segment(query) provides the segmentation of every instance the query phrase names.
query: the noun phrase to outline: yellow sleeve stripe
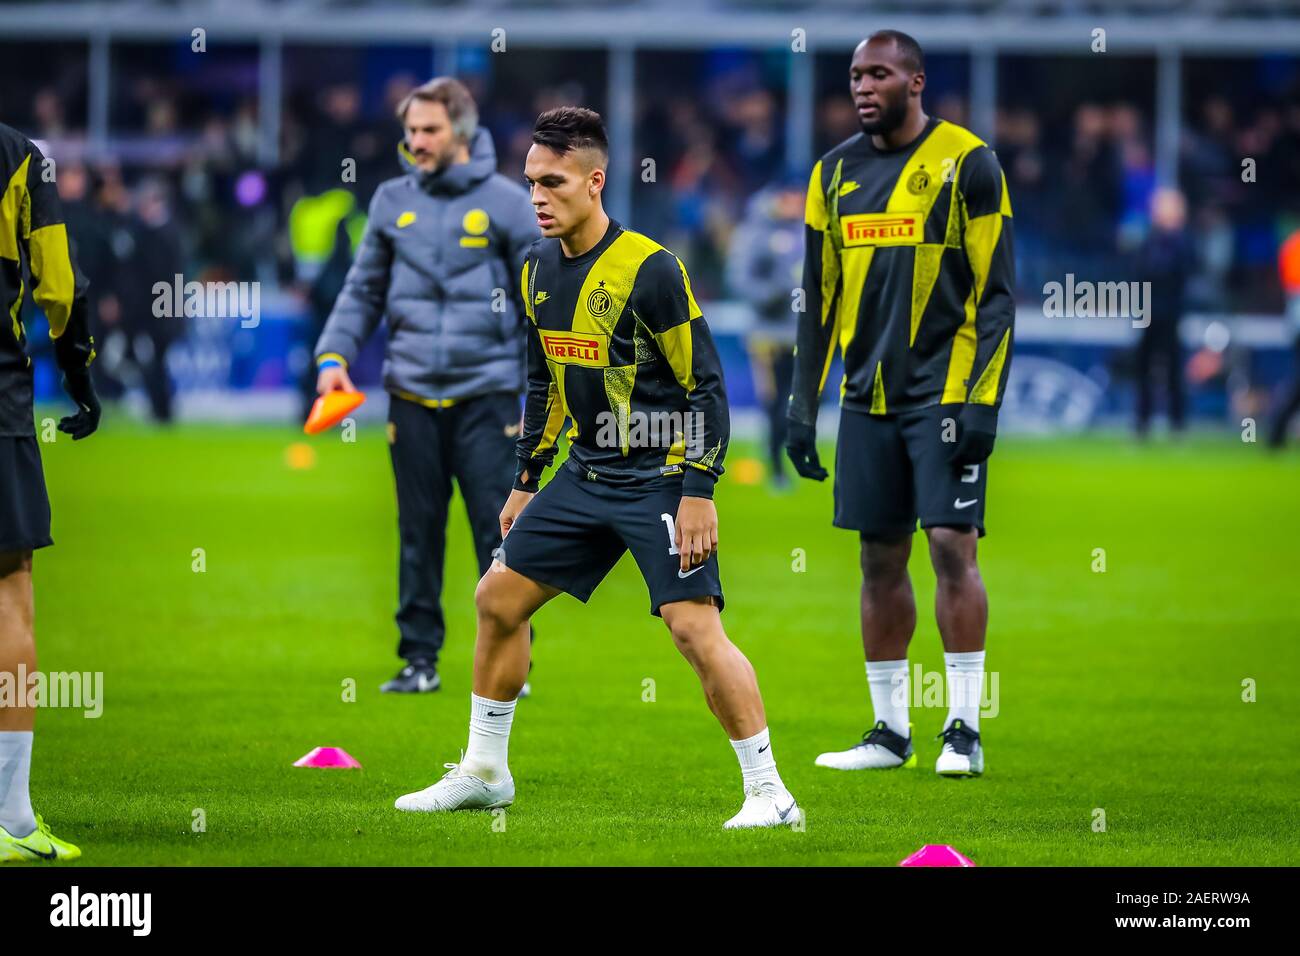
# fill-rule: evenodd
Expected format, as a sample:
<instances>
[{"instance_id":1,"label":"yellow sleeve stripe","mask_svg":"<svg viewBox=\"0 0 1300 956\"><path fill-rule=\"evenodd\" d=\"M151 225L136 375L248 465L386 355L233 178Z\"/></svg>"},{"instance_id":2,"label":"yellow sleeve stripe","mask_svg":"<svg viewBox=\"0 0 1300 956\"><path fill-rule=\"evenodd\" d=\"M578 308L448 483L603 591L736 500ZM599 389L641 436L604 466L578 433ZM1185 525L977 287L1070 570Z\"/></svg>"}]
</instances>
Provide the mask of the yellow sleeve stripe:
<instances>
[{"instance_id":1,"label":"yellow sleeve stripe","mask_svg":"<svg viewBox=\"0 0 1300 956\"><path fill-rule=\"evenodd\" d=\"M673 370L676 379L688 394L694 391L696 383L693 372L693 347L692 326L690 322L683 322L660 333L655 333L654 339Z\"/></svg>"},{"instance_id":2,"label":"yellow sleeve stripe","mask_svg":"<svg viewBox=\"0 0 1300 956\"><path fill-rule=\"evenodd\" d=\"M55 340L63 334L67 326L75 293L75 282L66 229L63 222L35 229L30 233L29 244L32 274L39 280L33 289L33 298L46 314L50 329L50 337Z\"/></svg>"},{"instance_id":3,"label":"yellow sleeve stripe","mask_svg":"<svg viewBox=\"0 0 1300 956\"><path fill-rule=\"evenodd\" d=\"M817 395L821 395L824 389L835 354L840 334L840 318L842 310L837 309L834 316L833 325L831 329L822 371L820 375Z\"/></svg>"},{"instance_id":4,"label":"yellow sleeve stripe","mask_svg":"<svg viewBox=\"0 0 1300 956\"><path fill-rule=\"evenodd\" d=\"M676 260L682 275L683 282L688 302L688 318L692 320L702 317L702 311L698 305L692 291L691 283L683 262L678 257Z\"/></svg>"},{"instance_id":5,"label":"yellow sleeve stripe","mask_svg":"<svg viewBox=\"0 0 1300 956\"><path fill-rule=\"evenodd\" d=\"M969 401L975 404L995 405L998 397L998 388L1008 349L1011 329L1007 329L984 371L972 389Z\"/></svg>"},{"instance_id":6,"label":"yellow sleeve stripe","mask_svg":"<svg viewBox=\"0 0 1300 956\"><path fill-rule=\"evenodd\" d=\"M556 444L566 416L566 406L556 381L553 379L548 389L547 410L547 416L542 435L537 446L529 456L536 457L539 453L548 449ZM559 373L563 374L562 368Z\"/></svg>"},{"instance_id":7,"label":"yellow sleeve stripe","mask_svg":"<svg viewBox=\"0 0 1300 956\"><path fill-rule=\"evenodd\" d=\"M989 274L993 255L998 243L1002 229L1003 215L999 212L977 217L968 221L965 230L965 245L973 273L975 301L977 305L981 302Z\"/></svg>"},{"instance_id":8,"label":"yellow sleeve stripe","mask_svg":"<svg viewBox=\"0 0 1300 956\"><path fill-rule=\"evenodd\" d=\"M530 298L529 279L529 261L526 259L524 263L521 275L521 295L525 306L526 314L530 320L536 321L534 310L534 305Z\"/></svg>"},{"instance_id":9,"label":"yellow sleeve stripe","mask_svg":"<svg viewBox=\"0 0 1300 956\"><path fill-rule=\"evenodd\" d=\"M18 240L27 238L30 225L30 207L27 192L28 171L31 155L28 154L11 177L0 197L0 257L14 261L19 261Z\"/></svg>"},{"instance_id":10,"label":"yellow sleeve stripe","mask_svg":"<svg viewBox=\"0 0 1300 956\"><path fill-rule=\"evenodd\" d=\"M826 207L826 199L822 184L822 163L819 159L813 168L807 191L805 211L805 221L808 226L824 233L827 229L828 219Z\"/></svg>"},{"instance_id":11,"label":"yellow sleeve stripe","mask_svg":"<svg viewBox=\"0 0 1300 956\"><path fill-rule=\"evenodd\" d=\"M976 291L972 289L965 302L963 322L954 335L941 403L965 403L968 398L968 381L974 365L977 344L976 321Z\"/></svg>"},{"instance_id":12,"label":"yellow sleeve stripe","mask_svg":"<svg viewBox=\"0 0 1300 956\"><path fill-rule=\"evenodd\" d=\"M318 365L330 360L337 362L346 369L348 364L347 360L339 353L324 353L319 356L317 360Z\"/></svg>"},{"instance_id":13,"label":"yellow sleeve stripe","mask_svg":"<svg viewBox=\"0 0 1300 956\"><path fill-rule=\"evenodd\" d=\"M19 317L24 300L25 287L20 273L19 280L18 294L10 309L11 321L13 334L16 341L21 341L24 334L23 325Z\"/></svg>"}]
</instances>

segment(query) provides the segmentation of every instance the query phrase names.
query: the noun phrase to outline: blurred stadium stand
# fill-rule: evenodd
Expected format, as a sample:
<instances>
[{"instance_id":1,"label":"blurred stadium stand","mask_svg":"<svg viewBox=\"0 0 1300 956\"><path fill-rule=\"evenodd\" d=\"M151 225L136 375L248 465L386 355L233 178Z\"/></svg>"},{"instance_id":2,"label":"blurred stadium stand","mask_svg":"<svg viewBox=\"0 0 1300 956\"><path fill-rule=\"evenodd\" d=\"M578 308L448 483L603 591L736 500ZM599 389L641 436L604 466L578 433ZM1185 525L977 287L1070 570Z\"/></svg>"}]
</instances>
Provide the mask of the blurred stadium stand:
<instances>
[{"instance_id":1,"label":"blurred stadium stand","mask_svg":"<svg viewBox=\"0 0 1300 956\"><path fill-rule=\"evenodd\" d=\"M153 352L164 348L182 413L293 415L292 389L308 365L310 302L328 265L294 247L289 215L301 199L343 188L362 211L377 181L398 174L393 106L409 87L436 73L454 73L472 86L507 175L520 173L534 115L553 104L581 103L605 112L614 144L608 201L611 213L664 242L685 259L727 356L733 404L744 409L754 400L742 340L751 318L724 280L731 233L765 185L807 171L818 154L858 130L846 85L848 52L863 35L887 25L914 34L928 51L928 110L970 127L995 145L1006 170L1016 215L1021 313L1013 410L1024 427L1080 427L1132 409L1127 355L1135 333L1123 320L1056 320L1043 317L1043 285L1066 277L1124 280L1148 229L1147 203L1158 184L1185 191L1199 259L1182 334L1190 355L1212 351L1193 377L1193 413L1222 421L1263 412L1289 371L1291 335L1276 262L1280 244L1300 226L1300 0L1079 0L933 0L784 2L780 0L561 0L438 3L283 0L16 3L0 0L0 118L42 142L55 160L103 331L122 331L105 367L143 405ZM260 281L262 315L256 329L225 319L194 319L164 328L146 315L151 284L175 270L189 279ZM359 373L373 382L379 349L371 349ZM340 181L341 159L356 160L356 182ZM192 50L194 29L204 30L205 52ZM1254 160L1255 181L1243 181L1243 160ZM1105 30L1105 53L1092 51L1097 29Z\"/></svg>"}]
</instances>

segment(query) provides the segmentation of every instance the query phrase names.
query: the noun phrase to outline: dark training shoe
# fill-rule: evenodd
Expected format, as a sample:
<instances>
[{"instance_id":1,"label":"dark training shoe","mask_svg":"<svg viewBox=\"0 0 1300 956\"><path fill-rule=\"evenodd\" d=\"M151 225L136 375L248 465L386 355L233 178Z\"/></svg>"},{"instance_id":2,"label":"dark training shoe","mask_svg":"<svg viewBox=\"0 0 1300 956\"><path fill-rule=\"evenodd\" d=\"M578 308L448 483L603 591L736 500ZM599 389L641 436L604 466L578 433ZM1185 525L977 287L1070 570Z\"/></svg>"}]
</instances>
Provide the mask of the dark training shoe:
<instances>
[{"instance_id":1,"label":"dark training shoe","mask_svg":"<svg viewBox=\"0 0 1300 956\"><path fill-rule=\"evenodd\" d=\"M440 678L435 665L420 661L413 661L402 668L395 677L381 685L380 690L385 693L422 693L436 691L440 688Z\"/></svg>"}]
</instances>

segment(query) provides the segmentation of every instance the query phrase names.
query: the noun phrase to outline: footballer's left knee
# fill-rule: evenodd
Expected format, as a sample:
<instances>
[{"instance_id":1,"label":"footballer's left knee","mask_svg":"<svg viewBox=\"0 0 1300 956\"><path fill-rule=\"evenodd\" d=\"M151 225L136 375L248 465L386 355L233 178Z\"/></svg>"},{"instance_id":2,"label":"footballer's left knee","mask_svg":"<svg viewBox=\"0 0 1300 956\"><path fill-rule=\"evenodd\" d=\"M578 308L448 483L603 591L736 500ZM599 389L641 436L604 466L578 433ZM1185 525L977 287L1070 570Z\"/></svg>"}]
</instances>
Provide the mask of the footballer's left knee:
<instances>
[{"instance_id":1,"label":"footballer's left knee","mask_svg":"<svg viewBox=\"0 0 1300 956\"><path fill-rule=\"evenodd\" d=\"M707 653L710 648L726 640L717 608L710 597L668 603L660 606L660 614L669 630L678 649L689 660L694 660Z\"/></svg>"},{"instance_id":2,"label":"footballer's left knee","mask_svg":"<svg viewBox=\"0 0 1300 956\"><path fill-rule=\"evenodd\" d=\"M977 549L978 531L972 526L960 527L936 526L926 529L930 548L931 562L937 578L941 584L958 584L972 577L978 579Z\"/></svg>"}]
</instances>

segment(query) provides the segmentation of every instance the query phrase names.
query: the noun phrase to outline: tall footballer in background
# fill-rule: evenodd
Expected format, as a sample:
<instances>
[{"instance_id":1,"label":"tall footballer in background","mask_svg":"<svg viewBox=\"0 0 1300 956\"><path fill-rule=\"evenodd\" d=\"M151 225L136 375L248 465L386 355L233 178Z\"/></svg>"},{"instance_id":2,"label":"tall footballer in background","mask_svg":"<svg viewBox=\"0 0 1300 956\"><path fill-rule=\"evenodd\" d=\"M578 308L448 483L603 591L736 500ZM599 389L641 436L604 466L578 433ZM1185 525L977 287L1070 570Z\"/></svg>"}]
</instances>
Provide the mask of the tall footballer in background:
<instances>
[{"instance_id":1,"label":"tall footballer in background","mask_svg":"<svg viewBox=\"0 0 1300 956\"><path fill-rule=\"evenodd\" d=\"M56 189L40 150L15 130L0 123L0 306L5 313L0 328L0 672L11 674L19 689L16 706L0 706L0 862L71 860L81 856L79 848L53 836L44 820L32 810L29 789L35 711L26 705L26 684L17 682L18 672L36 673L32 571L33 551L51 545L50 509L34 425L33 368L21 319L26 277L30 277L32 298L45 314L65 389L78 407L77 413L61 420L57 428L78 441L96 431L101 411L88 371L95 354L87 323L86 281L74 263Z\"/></svg>"},{"instance_id":2,"label":"tall footballer in background","mask_svg":"<svg viewBox=\"0 0 1300 956\"><path fill-rule=\"evenodd\" d=\"M950 776L979 775L985 767L978 722L984 676L987 597L976 560L977 540L983 535L987 470L1011 358L1014 274L1011 209L1004 175L992 150L968 130L925 114L920 100L925 84L923 53L914 38L896 31L880 31L858 45L851 61L850 84L862 131L824 155L813 168L806 205L805 310L800 319L786 448L800 475L820 481L827 476L818 459L814 434L819 401L837 345L844 363L834 494L834 525L859 532L861 540L861 627L875 724L852 749L819 755L817 765L845 770L915 766L907 702L908 648L916 623L916 607L907 567L917 520L926 534L937 582L935 614L944 647L949 700L936 772Z\"/></svg>"}]
</instances>

